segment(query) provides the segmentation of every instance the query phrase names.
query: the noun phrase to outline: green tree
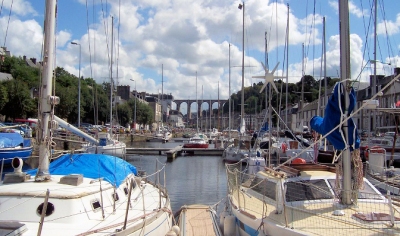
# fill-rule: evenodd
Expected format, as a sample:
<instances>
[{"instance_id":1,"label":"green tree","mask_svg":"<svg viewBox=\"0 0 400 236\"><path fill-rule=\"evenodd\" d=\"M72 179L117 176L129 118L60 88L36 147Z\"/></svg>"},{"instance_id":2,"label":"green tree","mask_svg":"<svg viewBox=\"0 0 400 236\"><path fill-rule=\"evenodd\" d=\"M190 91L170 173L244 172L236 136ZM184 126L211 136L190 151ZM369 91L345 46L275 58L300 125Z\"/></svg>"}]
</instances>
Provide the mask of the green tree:
<instances>
[{"instance_id":1,"label":"green tree","mask_svg":"<svg viewBox=\"0 0 400 236\"><path fill-rule=\"evenodd\" d=\"M133 113L131 108L129 104L127 103L122 103L124 104L119 104L117 107L117 113L120 119L119 120L120 124L124 126L132 121L132 113Z\"/></svg>"},{"instance_id":2,"label":"green tree","mask_svg":"<svg viewBox=\"0 0 400 236\"><path fill-rule=\"evenodd\" d=\"M9 119L13 120L16 118L26 118L27 114L31 114L36 107L34 101L36 100L31 99L30 95L30 91L28 88L27 84L18 79L14 79L12 80L8 80L3 82L3 86L6 88L8 100L5 104L1 110L1 114L5 115L5 120L9 120Z\"/></svg>"}]
</instances>

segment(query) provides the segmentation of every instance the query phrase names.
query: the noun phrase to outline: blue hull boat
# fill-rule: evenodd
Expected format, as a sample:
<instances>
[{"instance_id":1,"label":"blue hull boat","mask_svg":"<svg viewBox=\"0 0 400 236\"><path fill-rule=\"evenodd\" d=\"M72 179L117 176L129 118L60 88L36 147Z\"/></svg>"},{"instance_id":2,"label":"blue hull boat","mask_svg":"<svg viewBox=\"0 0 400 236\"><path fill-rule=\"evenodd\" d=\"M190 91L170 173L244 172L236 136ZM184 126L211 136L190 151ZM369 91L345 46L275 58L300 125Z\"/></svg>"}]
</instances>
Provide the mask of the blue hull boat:
<instances>
[{"instance_id":1,"label":"blue hull boat","mask_svg":"<svg viewBox=\"0 0 400 236\"><path fill-rule=\"evenodd\" d=\"M31 156L33 148L31 144L31 140L29 139L24 139L20 134L16 133L0 133L0 161L4 161L4 164L10 164L13 158L17 157L23 159L21 160L25 160Z\"/></svg>"}]
</instances>

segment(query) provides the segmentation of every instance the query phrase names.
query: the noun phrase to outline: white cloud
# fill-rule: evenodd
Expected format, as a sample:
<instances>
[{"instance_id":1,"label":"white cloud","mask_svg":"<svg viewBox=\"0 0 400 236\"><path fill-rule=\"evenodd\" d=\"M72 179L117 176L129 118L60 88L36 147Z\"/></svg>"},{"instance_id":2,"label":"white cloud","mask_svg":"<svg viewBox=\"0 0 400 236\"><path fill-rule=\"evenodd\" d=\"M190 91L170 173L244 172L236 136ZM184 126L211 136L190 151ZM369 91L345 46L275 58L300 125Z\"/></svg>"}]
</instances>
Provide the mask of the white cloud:
<instances>
[{"instance_id":1,"label":"white cloud","mask_svg":"<svg viewBox=\"0 0 400 236\"><path fill-rule=\"evenodd\" d=\"M118 64L118 82L122 85L136 86L138 90L153 93L161 92L161 64L164 68L164 92L171 93L178 99L195 98L195 74L198 73L198 97L203 96L208 99L210 95L215 99L218 93L224 99L229 96L228 86L229 82L229 43L231 43L231 93L240 90L242 77L240 66L242 62L242 21L243 11L236 8L239 2L203 0L145 0L131 1L109 0L106 9L104 1L96 0L95 13L96 22L90 22L90 32L85 28L79 33L75 32L74 26L68 25L62 27L62 31L57 32L57 65L78 76L79 47L70 44L71 40L81 43L81 75L88 77L92 76L100 83L109 79L110 44L111 14L115 17L114 35L116 40L114 51L113 77L115 78ZM268 50L271 68L277 61L281 62L276 75L282 75L288 9L285 1L264 1L250 0L245 2L245 87L261 81L251 78L264 72L259 61L264 61L265 33L267 31ZM306 58L305 73L320 77L322 13L302 15L306 11L290 8L289 16L290 28L289 82L299 81L302 73L302 59L301 44L306 44ZM18 19L14 16L6 45L13 54L39 58L42 39L41 21ZM333 77L338 75L340 54L337 31L327 36L327 75ZM351 52L352 78L357 76L365 63L362 36L351 35ZM400 16L395 20L387 20L385 28L381 24L377 27L380 33L387 28L390 34L398 33ZM358 17L362 16L362 10L357 6L357 2L350 2L349 6L351 13ZM337 1L331 1L324 6L330 6L329 13L338 6ZM6 25L8 17L0 18L0 25ZM367 70L363 71L362 80L367 80ZM79 0L82 8L86 6L86 0ZM60 1L58 7L65 7L66 2ZM335 20L337 15L326 17ZM30 38L30 44L26 43L26 38ZM32 16L36 13L27 9ZM59 18L73 17L58 15ZM102 12L107 9L109 13L104 12L105 19ZM106 35L104 28L109 28ZM86 14L83 18L86 25ZM337 19L334 23L337 27Z\"/></svg>"},{"instance_id":2,"label":"white cloud","mask_svg":"<svg viewBox=\"0 0 400 236\"><path fill-rule=\"evenodd\" d=\"M395 21L388 20L381 22L378 24L377 25L377 34L380 35L386 35L390 36L399 33L400 25L400 14L397 14L396 19Z\"/></svg>"}]
</instances>

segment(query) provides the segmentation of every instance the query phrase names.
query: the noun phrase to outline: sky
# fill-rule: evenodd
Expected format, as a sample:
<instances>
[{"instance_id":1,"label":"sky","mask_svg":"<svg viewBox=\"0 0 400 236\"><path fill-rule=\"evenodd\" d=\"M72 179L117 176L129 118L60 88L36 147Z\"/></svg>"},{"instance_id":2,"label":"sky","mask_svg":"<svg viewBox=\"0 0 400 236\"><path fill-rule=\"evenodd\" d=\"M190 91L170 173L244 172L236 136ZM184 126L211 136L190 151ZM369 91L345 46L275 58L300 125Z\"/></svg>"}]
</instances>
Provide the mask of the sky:
<instances>
[{"instance_id":1,"label":"sky","mask_svg":"<svg viewBox=\"0 0 400 236\"><path fill-rule=\"evenodd\" d=\"M317 80L323 76L325 71L321 70L324 41L326 46L326 76L339 77L339 30L338 1L326 0L249 0L244 2L246 8L238 9L239 1L225 0L58 0L56 65L75 75L94 78L98 83L109 82L112 68L112 77L117 85L128 85L140 92L172 94L175 99L228 99L229 95L241 89L242 77L243 27L244 31L245 72L244 83L246 87L262 81L251 76L264 75L263 62L270 71L279 63L275 75L288 77L290 83L298 82L303 74L314 76ZM376 63L370 63L374 58L374 0L353 0L349 2L350 15L351 79L369 83L369 76L376 64L377 74L390 75L399 63L400 43L400 12L397 0L378 0ZM45 0L4 0L1 7L0 18L0 44L8 49L13 56L23 56L41 59ZM182 104L181 112L186 115L186 108ZM325 41L324 36L323 18L325 18ZM286 48L287 38L290 44ZM110 67L111 57L114 62ZM79 43L74 46L71 42Z\"/></svg>"}]
</instances>

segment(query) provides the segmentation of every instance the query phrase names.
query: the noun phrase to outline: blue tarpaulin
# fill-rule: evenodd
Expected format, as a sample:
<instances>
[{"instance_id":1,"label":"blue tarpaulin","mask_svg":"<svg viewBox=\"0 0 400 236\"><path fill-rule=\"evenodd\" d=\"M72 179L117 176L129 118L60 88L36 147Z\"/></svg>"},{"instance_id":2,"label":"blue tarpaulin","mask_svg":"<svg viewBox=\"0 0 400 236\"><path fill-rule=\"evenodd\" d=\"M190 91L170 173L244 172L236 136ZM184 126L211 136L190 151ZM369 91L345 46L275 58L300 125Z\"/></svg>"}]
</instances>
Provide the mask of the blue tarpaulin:
<instances>
[{"instance_id":1,"label":"blue tarpaulin","mask_svg":"<svg viewBox=\"0 0 400 236\"><path fill-rule=\"evenodd\" d=\"M269 129L268 122L265 122L263 126L261 127L260 131L268 131Z\"/></svg>"},{"instance_id":2,"label":"blue tarpaulin","mask_svg":"<svg viewBox=\"0 0 400 236\"><path fill-rule=\"evenodd\" d=\"M355 92L353 88L351 90L349 94L349 101L350 101L348 109L345 109L344 104L344 95L343 90L344 88L342 83L337 83L334 88L333 94L329 99L327 105L325 109L325 117L314 116L310 121L310 125L312 129L321 134L324 135L332 130L341 123L341 112L347 110L347 115L350 115L353 110L355 106L356 100ZM360 145L360 141L356 126L352 118L347 121L348 123L348 140L347 144L350 145L351 151L353 148L358 149ZM346 148L346 144L338 128L331 133L327 137L328 141L338 150L342 150ZM344 123L343 127L347 126Z\"/></svg>"},{"instance_id":3,"label":"blue tarpaulin","mask_svg":"<svg viewBox=\"0 0 400 236\"><path fill-rule=\"evenodd\" d=\"M84 177L91 178L102 178L113 185L119 186L122 182L129 174L133 173L137 176L137 171L136 167L125 161L117 157L107 155L99 154L65 154L57 159L51 163L49 167L49 172L54 175L82 174ZM28 174L36 175L37 169L29 171L28 170Z\"/></svg>"},{"instance_id":4,"label":"blue tarpaulin","mask_svg":"<svg viewBox=\"0 0 400 236\"><path fill-rule=\"evenodd\" d=\"M7 148L19 146L24 146L24 140L20 133L0 133L0 148Z\"/></svg>"}]
</instances>

